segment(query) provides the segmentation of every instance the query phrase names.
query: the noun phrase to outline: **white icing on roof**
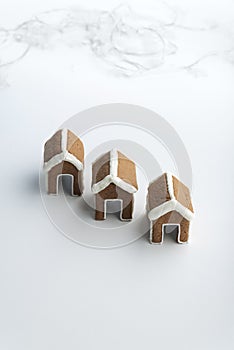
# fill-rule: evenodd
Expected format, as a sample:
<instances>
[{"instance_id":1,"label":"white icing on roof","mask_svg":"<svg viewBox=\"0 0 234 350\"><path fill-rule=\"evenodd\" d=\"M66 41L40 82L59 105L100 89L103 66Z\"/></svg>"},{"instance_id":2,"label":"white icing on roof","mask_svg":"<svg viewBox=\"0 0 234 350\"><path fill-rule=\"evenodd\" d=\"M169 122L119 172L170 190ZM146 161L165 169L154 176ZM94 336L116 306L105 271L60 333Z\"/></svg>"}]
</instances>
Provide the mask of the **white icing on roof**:
<instances>
[{"instance_id":1,"label":"white icing on roof","mask_svg":"<svg viewBox=\"0 0 234 350\"><path fill-rule=\"evenodd\" d=\"M83 170L83 163L76 157L67 150L67 140L68 130L64 128L61 133L61 148L62 152L52 157L49 161L44 163L44 170L48 172L49 171L55 166L64 161L66 161L74 165L79 171Z\"/></svg>"},{"instance_id":2,"label":"white icing on roof","mask_svg":"<svg viewBox=\"0 0 234 350\"><path fill-rule=\"evenodd\" d=\"M190 209L189 209L180 203L175 197L173 182L173 175L169 173L166 173L166 179L169 195L171 199L156 207L152 209L148 212L148 216L149 220L156 220L160 218L162 216L172 211L176 211L182 216L189 221L193 220L194 214Z\"/></svg>"},{"instance_id":3,"label":"white icing on roof","mask_svg":"<svg viewBox=\"0 0 234 350\"><path fill-rule=\"evenodd\" d=\"M98 193L103 190L107 187L112 183L114 184L125 191L129 193L133 193L137 192L137 188L117 176L118 172L118 152L115 148L110 151L110 172L111 173L106 176L100 181L99 182L92 185L92 191L94 194Z\"/></svg>"}]
</instances>

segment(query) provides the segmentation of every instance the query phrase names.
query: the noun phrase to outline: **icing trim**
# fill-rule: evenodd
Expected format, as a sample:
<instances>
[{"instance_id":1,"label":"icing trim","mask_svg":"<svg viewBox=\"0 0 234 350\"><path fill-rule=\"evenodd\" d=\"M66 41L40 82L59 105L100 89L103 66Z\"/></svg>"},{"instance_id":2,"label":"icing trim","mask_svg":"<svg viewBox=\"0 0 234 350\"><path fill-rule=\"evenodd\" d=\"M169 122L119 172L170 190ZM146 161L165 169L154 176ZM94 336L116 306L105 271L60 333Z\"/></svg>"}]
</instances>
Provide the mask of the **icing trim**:
<instances>
[{"instance_id":1,"label":"icing trim","mask_svg":"<svg viewBox=\"0 0 234 350\"><path fill-rule=\"evenodd\" d=\"M194 213L189 209L184 206L175 198L173 182L173 175L170 173L166 173L166 180L168 192L171 199L169 201L165 202L157 207L150 210L148 214L148 217L150 221L150 236L149 240L151 244L158 245L162 244L164 239L164 230L165 226L177 226L178 228L177 242L181 244L186 244L189 242L183 242L180 240L180 236L181 232L180 224L176 224L168 223L162 224L162 237L161 242L156 243L152 241L153 235L153 221L157 220L158 219L162 216L172 211L176 211L177 212L183 217L189 221L191 221L194 217ZM148 197L149 195L148 193L147 198L147 206L149 207Z\"/></svg>"},{"instance_id":2,"label":"icing trim","mask_svg":"<svg viewBox=\"0 0 234 350\"><path fill-rule=\"evenodd\" d=\"M116 149L112 149L110 152L110 174L108 175L100 181L99 182L92 185L92 191L95 195L96 194L100 192L110 185L112 183L123 190L129 193L133 193L137 192L137 189L132 185L126 182L117 176L118 172L118 153Z\"/></svg>"},{"instance_id":3,"label":"icing trim","mask_svg":"<svg viewBox=\"0 0 234 350\"><path fill-rule=\"evenodd\" d=\"M162 244L164 240L164 228L167 226L176 226L178 227L177 242L180 244L188 244L188 241L184 242L183 243L180 239L181 229L180 224L163 224L162 227L162 237L161 242L154 242L152 241L153 235L153 224L151 221L150 228L150 238L149 240L152 245L162 245Z\"/></svg>"},{"instance_id":4,"label":"icing trim","mask_svg":"<svg viewBox=\"0 0 234 350\"><path fill-rule=\"evenodd\" d=\"M61 137L61 148L62 152L65 152L67 149L67 135L68 131L65 127L63 130L62 128Z\"/></svg>"},{"instance_id":5,"label":"icing trim","mask_svg":"<svg viewBox=\"0 0 234 350\"><path fill-rule=\"evenodd\" d=\"M166 173L166 178L168 191L171 199L175 199L174 190L173 181L173 177L171 173Z\"/></svg>"},{"instance_id":6,"label":"icing trim","mask_svg":"<svg viewBox=\"0 0 234 350\"><path fill-rule=\"evenodd\" d=\"M80 195L74 194L74 176L71 174L60 174L57 176L56 183L56 191L55 193L51 193L49 192L48 183L48 173L47 171L45 175L46 183L46 190L49 195L57 195L59 194L58 190L59 184L59 178L63 176L63 175L71 177L72 181L71 186L71 195L77 197ZM81 196L83 192L83 172L82 170L81 178L81 182L80 186Z\"/></svg>"},{"instance_id":7,"label":"icing trim","mask_svg":"<svg viewBox=\"0 0 234 350\"><path fill-rule=\"evenodd\" d=\"M51 158L48 162L44 163L44 169L47 173L48 172L55 166L64 161L67 161L75 166L79 171L83 170L83 163L73 155L66 150L58 154Z\"/></svg>"},{"instance_id":8,"label":"icing trim","mask_svg":"<svg viewBox=\"0 0 234 350\"><path fill-rule=\"evenodd\" d=\"M83 170L83 164L80 160L70 153L69 152L67 149L67 141L68 129L65 128L61 130L61 153L57 154L50 159L49 161L44 163L44 170L48 172L55 166L64 161L67 161L75 166L79 171Z\"/></svg>"},{"instance_id":9,"label":"icing trim","mask_svg":"<svg viewBox=\"0 0 234 350\"><path fill-rule=\"evenodd\" d=\"M125 191L129 193L133 193L137 192L137 189L133 186L132 185L125 182L121 179L118 177L107 175L104 179L97 183L92 186L92 191L95 195L96 194L103 190L107 187L112 183L119 187Z\"/></svg>"},{"instance_id":10,"label":"icing trim","mask_svg":"<svg viewBox=\"0 0 234 350\"><path fill-rule=\"evenodd\" d=\"M171 200L164 203L155 208L151 209L151 210L148 214L149 221L150 220L156 220L162 216L172 211L176 211L182 216L189 221L193 219L194 215L194 213L189 210L189 209L185 207L175 199L171 199Z\"/></svg>"},{"instance_id":11,"label":"icing trim","mask_svg":"<svg viewBox=\"0 0 234 350\"><path fill-rule=\"evenodd\" d=\"M110 152L110 175L114 177L117 177L118 171L118 154L116 149L112 149Z\"/></svg>"},{"instance_id":12,"label":"icing trim","mask_svg":"<svg viewBox=\"0 0 234 350\"><path fill-rule=\"evenodd\" d=\"M74 176L70 174L59 174L57 177L57 186L56 191L57 189L57 195L58 193L58 186L59 178L63 176L63 175L71 177L72 181L71 188L71 195L75 197L77 197L82 196L83 190L83 172L82 170L81 180L79 184L80 193L82 194L79 195L74 193Z\"/></svg>"},{"instance_id":13,"label":"icing trim","mask_svg":"<svg viewBox=\"0 0 234 350\"><path fill-rule=\"evenodd\" d=\"M104 201L104 220L106 220L107 214L107 206L108 202L114 202L119 201L121 205L120 214L120 220L126 222L128 222L132 220L132 218L130 219L124 219L123 216L123 200L121 199L107 199L105 200ZM133 216L133 213L132 214Z\"/></svg>"}]
</instances>

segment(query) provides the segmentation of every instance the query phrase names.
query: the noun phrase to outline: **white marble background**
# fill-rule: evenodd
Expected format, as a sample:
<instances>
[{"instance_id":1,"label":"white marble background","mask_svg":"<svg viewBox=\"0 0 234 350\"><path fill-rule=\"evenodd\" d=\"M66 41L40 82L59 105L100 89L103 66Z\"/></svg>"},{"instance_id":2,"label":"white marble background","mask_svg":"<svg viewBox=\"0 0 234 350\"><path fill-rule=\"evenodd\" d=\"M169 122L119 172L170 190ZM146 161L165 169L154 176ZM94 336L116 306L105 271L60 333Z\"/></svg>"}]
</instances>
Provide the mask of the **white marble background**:
<instances>
[{"instance_id":1,"label":"white marble background","mask_svg":"<svg viewBox=\"0 0 234 350\"><path fill-rule=\"evenodd\" d=\"M2 0L0 4L0 68L1 168L0 293L0 348L5 350L122 349L149 349L232 350L234 345L233 302L234 283L233 266L233 183L234 175L233 156L234 26L234 2L230 0L169 0L165 3L155 1L131 1L119 8L119 1L103 0L98 2L93 0L68 2L64 0L31 1ZM101 103L120 102L138 104L154 110L166 118L177 131L187 147L192 163L194 180L193 193L196 215L193 227L191 244L183 248L168 240L162 247L150 246L145 237L124 248L106 251L88 249L75 244L59 234L46 215L39 196L38 175L43 143L54 130L68 118L82 110ZM106 34L113 26L113 21L119 23L113 37Z\"/></svg>"}]
</instances>

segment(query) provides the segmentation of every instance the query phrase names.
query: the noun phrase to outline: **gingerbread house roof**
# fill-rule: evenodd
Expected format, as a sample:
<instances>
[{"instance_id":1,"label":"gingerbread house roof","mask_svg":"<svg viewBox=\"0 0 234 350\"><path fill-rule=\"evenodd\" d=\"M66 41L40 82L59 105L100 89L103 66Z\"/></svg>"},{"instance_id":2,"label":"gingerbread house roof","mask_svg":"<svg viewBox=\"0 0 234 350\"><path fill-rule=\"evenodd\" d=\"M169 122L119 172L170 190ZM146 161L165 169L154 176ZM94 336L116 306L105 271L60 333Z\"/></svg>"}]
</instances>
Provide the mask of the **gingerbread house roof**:
<instances>
[{"instance_id":1,"label":"gingerbread house roof","mask_svg":"<svg viewBox=\"0 0 234 350\"><path fill-rule=\"evenodd\" d=\"M117 150L114 149L103 155L94 162L92 168L92 190L94 193L98 193L103 190L107 187L112 183L129 193L135 193L138 189L136 174L136 167L134 162Z\"/></svg>"},{"instance_id":2,"label":"gingerbread house roof","mask_svg":"<svg viewBox=\"0 0 234 350\"><path fill-rule=\"evenodd\" d=\"M169 173L165 173L157 179L150 184L148 188L148 197L147 201L148 209L148 216L150 220L156 220L162 216L172 211L176 211L180 214L186 219L190 221L194 217L194 212L192 204L190 192L188 188L173 175Z\"/></svg>"},{"instance_id":3,"label":"gingerbread house roof","mask_svg":"<svg viewBox=\"0 0 234 350\"><path fill-rule=\"evenodd\" d=\"M84 154L84 149L82 141L77 137L74 133L67 129L60 129L45 143L44 150L44 168L47 172L56 165L62 162L62 161L66 161L71 163L79 170L83 170Z\"/></svg>"}]
</instances>

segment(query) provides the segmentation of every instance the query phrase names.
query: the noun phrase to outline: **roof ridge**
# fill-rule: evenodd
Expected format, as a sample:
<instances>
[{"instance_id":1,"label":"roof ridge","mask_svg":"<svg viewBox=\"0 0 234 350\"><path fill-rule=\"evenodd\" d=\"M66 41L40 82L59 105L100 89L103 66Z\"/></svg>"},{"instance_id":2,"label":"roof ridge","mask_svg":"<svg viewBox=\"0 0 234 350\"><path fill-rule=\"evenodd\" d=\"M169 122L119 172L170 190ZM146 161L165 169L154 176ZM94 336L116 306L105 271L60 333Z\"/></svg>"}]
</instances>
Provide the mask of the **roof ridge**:
<instances>
[{"instance_id":1,"label":"roof ridge","mask_svg":"<svg viewBox=\"0 0 234 350\"><path fill-rule=\"evenodd\" d=\"M110 167L109 174L107 175L101 180L95 183L93 183L92 187L92 191L95 193L99 193L100 191L105 189L108 185L112 183L126 191L130 193L133 193L137 191L136 187L130 183L124 180L120 177L118 176L119 156L118 152L122 153L118 150L118 149L114 147L94 161L93 165L94 164L105 155L109 153L110 157L109 161ZM131 161L130 158L129 161Z\"/></svg>"},{"instance_id":2,"label":"roof ridge","mask_svg":"<svg viewBox=\"0 0 234 350\"><path fill-rule=\"evenodd\" d=\"M62 128L61 131L61 148L62 152L65 152L67 149L67 141L68 129L66 128Z\"/></svg>"},{"instance_id":3,"label":"roof ridge","mask_svg":"<svg viewBox=\"0 0 234 350\"><path fill-rule=\"evenodd\" d=\"M173 174L169 172L167 172L165 173L166 179L166 181L168 193L171 199L175 199L175 196L173 182Z\"/></svg>"},{"instance_id":4,"label":"roof ridge","mask_svg":"<svg viewBox=\"0 0 234 350\"><path fill-rule=\"evenodd\" d=\"M117 177L118 175L118 155L117 151L118 152L116 148L112 148L114 149L111 149L110 154L110 175L114 177Z\"/></svg>"}]
</instances>

